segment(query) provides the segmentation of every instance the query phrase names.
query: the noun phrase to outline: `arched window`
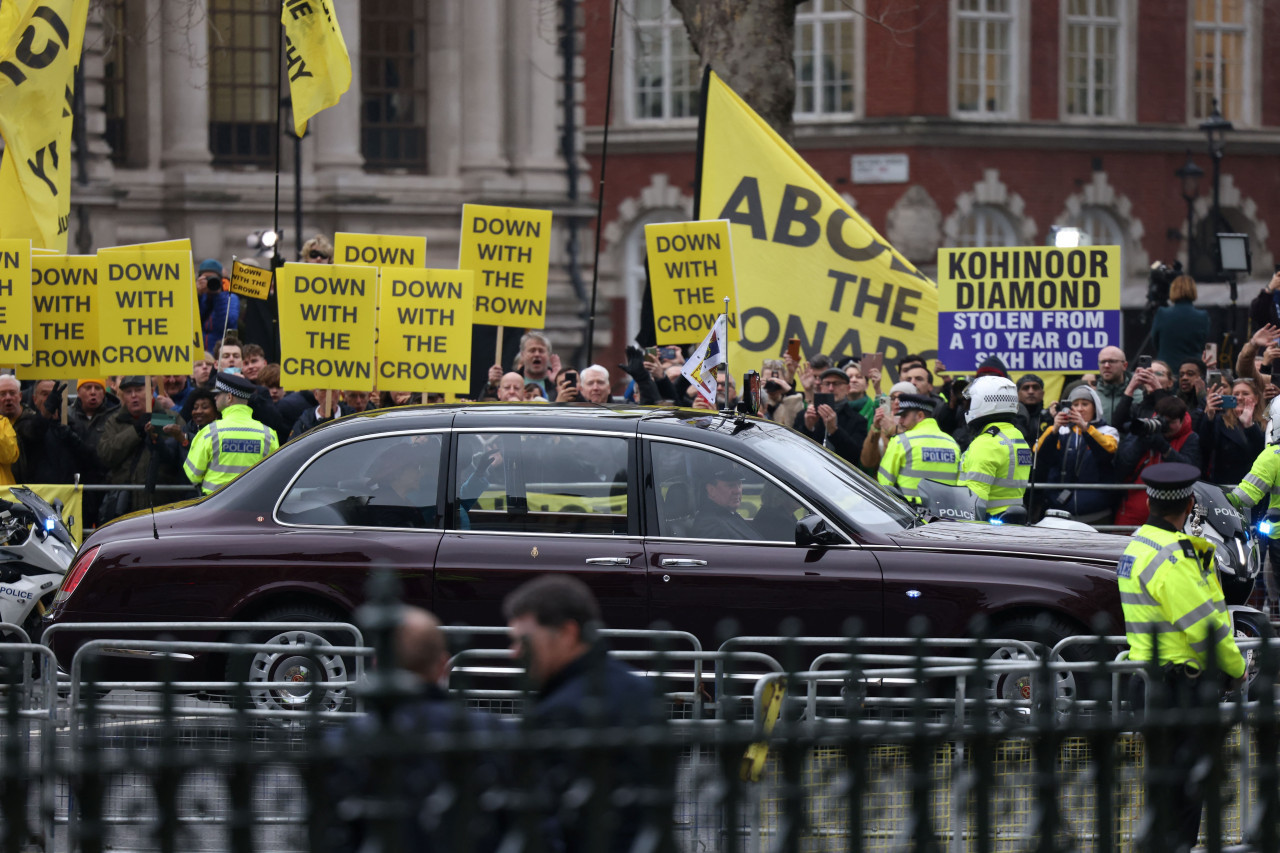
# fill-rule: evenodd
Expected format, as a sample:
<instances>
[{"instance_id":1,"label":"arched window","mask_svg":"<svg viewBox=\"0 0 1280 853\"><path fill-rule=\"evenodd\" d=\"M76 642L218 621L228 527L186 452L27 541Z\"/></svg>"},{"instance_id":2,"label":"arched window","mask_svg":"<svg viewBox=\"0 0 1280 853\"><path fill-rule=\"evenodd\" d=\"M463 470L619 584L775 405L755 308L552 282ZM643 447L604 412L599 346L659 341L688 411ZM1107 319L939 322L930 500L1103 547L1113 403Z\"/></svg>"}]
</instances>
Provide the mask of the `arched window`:
<instances>
[{"instance_id":1,"label":"arched window","mask_svg":"<svg viewBox=\"0 0 1280 853\"><path fill-rule=\"evenodd\" d=\"M988 205L975 205L969 213L961 219L957 235L957 245L975 248L1018 245L1017 231L1010 217L999 208Z\"/></svg>"}]
</instances>

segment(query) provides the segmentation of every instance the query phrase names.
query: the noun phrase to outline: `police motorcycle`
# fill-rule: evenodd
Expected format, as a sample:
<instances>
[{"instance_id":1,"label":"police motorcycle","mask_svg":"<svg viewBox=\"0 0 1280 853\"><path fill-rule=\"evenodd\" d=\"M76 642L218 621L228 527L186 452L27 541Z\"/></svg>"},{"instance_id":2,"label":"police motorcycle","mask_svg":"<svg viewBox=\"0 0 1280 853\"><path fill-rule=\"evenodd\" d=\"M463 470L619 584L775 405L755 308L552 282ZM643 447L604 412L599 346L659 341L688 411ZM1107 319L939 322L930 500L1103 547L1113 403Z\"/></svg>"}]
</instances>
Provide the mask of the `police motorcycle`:
<instances>
[{"instance_id":1,"label":"police motorcycle","mask_svg":"<svg viewBox=\"0 0 1280 853\"><path fill-rule=\"evenodd\" d=\"M29 488L13 486L9 489L18 502L0 500L0 622L22 627L33 640L38 634L43 614L58 589L76 553L76 546L58 511ZM0 640L11 642L20 639L16 632L0 632Z\"/></svg>"},{"instance_id":2,"label":"police motorcycle","mask_svg":"<svg viewBox=\"0 0 1280 853\"><path fill-rule=\"evenodd\" d=\"M1026 525L1027 517L1025 509L1019 506L1011 507L999 516L989 516L974 493L966 486L952 485L926 479L920 481L916 488L919 502L913 506L918 517L923 521L946 521L981 522L996 525ZM1029 526L1043 529L1074 530L1097 532L1092 526L1070 518L1069 514L1059 510L1048 510L1044 518Z\"/></svg>"}]
</instances>

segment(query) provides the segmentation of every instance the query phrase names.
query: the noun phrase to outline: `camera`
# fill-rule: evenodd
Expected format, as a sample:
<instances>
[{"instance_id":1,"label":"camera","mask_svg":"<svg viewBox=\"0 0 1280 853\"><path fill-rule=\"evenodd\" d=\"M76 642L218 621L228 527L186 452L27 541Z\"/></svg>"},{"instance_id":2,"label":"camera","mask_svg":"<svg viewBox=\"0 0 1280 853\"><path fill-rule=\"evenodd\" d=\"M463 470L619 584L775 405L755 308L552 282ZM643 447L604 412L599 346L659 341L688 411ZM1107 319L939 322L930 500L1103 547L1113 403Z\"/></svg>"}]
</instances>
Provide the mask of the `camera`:
<instances>
[{"instance_id":1,"label":"camera","mask_svg":"<svg viewBox=\"0 0 1280 853\"><path fill-rule=\"evenodd\" d=\"M1158 260L1150 267L1146 309L1149 312L1168 303L1171 284L1179 276L1183 274L1183 268L1180 261L1175 261L1171 267Z\"/></svg>"},{"instance_id":2,"label":"camera","mask_svg":"<svg viewBox=\"0 0 1280 853\"><path fill-rule=\"evenodd\" d=\"M1158 416L1147 418L1138 418L1130 422L1129 429L1134 435L1141 436L1149 436L1162 434L1169 427L1169 422L1165 418Z\"/></svg>"}]
</instances>

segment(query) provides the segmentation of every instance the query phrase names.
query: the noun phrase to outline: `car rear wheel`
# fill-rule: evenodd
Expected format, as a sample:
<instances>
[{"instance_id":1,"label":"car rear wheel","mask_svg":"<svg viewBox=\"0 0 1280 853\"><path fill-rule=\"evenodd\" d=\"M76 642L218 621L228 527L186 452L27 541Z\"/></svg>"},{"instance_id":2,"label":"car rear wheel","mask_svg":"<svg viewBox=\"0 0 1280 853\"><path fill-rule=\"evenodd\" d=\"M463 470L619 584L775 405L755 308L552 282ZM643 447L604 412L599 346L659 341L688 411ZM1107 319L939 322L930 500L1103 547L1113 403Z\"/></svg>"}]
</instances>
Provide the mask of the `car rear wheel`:
<instances>
[{"instance_id":1,"label":"car rear wheel","mask_svg":"<svg viewBox=\"0 0 1280 853\"><path fill-rule=\"evenodd\" d=\"M1030 645L1040 659L1061 640L1085 632L1062 619L1045 614L1039 617L1018 617L998 623L991 629L990 636L1000 639L1020 640ZM988 672L969 692L971 699L981 696L987 700L1016 700L1030 702L1034 699L1040 676L1032 669L1016 672ZM1091 698L1084 677L1073 672L1060 670L1049 673L1053 694L1053 706L1059 718L1066 717L1077 698ZM1012 707L994 706L989 713L995 723L1017 725L1031 722L1032 704ZM994 664L1029 661L1024 646L1011 644L990 650L987 656L987 663ZM1086 644L1064 648L1063 657L1066 661L1088 662L1100 653L1095 645Z\"/></svg>"},{"instance_id":2,"label":"car rear wheel","mask_svg":"<svg viewBox=\"0 0 1280 853\"><path fill-rule=\"evenodd\" d=\"M306 623L345 621L342 617L316 606L298 605L267 611L255 621L296 623L297 627L254 632L251 639L254 644L273 646L272 650L230 656L227 665L226 680L246 683L251 707L267 710L309 711L317 702L321 711L349 710L351 703L350 690L345 686L326 688L326 684L353 680L355 673L353 658L325 652L324 647L336 645L352 645L352 637L307 628ZM263 686L273 682L296 682L298 687ZM323 690L319 696L313 696L313 690Z\"/></svg>"}]
</instances>

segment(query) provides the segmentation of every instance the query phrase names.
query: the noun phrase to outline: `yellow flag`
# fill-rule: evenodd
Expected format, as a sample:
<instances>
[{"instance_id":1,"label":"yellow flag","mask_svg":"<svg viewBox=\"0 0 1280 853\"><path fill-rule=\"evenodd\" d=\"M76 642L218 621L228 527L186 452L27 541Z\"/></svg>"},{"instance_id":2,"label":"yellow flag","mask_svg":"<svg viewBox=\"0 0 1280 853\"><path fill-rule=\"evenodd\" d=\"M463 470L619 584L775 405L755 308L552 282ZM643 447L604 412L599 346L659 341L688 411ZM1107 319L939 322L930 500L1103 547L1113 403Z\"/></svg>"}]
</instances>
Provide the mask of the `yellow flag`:
<instances>
[{"instance_id":1,"label":"yellow flag","mask_svg":"<svg viewBox=\"0 0 1280 853\"><path fill-rule=\"evenodd\" d=\"M34 247L66 251L70 208L70 170L72 119L71 104L75 72L83 44L89 0L43 0L39 3L19 3L16 21L8 12L0 20L0 35L8 35L0 45L0 135L6 144L0 169L0 238L30 239Z\"/></svg>"},{"instance_id":2,"label":"yellow flag","mask_svg":"<svg viewBox=\"0 0 1280 853\"><path fill-rule=\"evenodd\" d=\"M763 358L781 356L791 337L799 337L805 358L820 353L857 356L864 352L883 352L886 365L910 351L932 359L937 351L937 287L896 251L781 138L715 74L709 75L704 106L697 219L730 220L739 304L740 339L732 344L729 362L735 372L760 367Z\"/></svg>"},{"instance_id":3,"label":"yellow flag","mask_svg":"<svg viewBox=\"0 0 1280 853\"><path fill-rule=\"evenodd\" d=\"M350 88L352 77L349 55L330 0L285 0L282 12L282 20L286 35L286 72L289 76L295 131L298 136L305 134L308 120L322 110L338 103L340 96Z\"/></svg>"},{"instance_id":4,"label":"yellow flag","mask_svg":"<svg viewBox=\"0 0 1280 853\"><path fill-rule=\"evenodd\" d=\"M37 0L7 0L7 2L0 2L0 48L9 42L19 23L36 4Z\"/></svg>"}]
</instances>

